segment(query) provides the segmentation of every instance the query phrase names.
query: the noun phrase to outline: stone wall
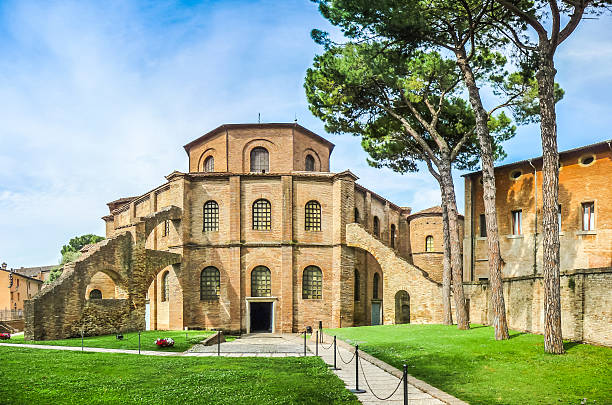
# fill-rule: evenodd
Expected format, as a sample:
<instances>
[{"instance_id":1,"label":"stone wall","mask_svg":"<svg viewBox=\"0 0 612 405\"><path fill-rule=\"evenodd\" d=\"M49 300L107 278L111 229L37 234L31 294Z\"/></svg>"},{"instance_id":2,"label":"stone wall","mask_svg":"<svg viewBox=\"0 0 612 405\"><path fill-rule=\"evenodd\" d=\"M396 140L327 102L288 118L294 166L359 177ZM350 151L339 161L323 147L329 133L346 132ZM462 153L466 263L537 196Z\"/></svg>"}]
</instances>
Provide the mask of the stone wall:
<instances>
[{"instance_id":1,"label":"stone wall","mask_svg":"<svg viewBox=\"0 0 612 405\"><path fill-rule=\"evenodd\" d=\"M562 331L564 339L612 346L612 276L612 267L601 269L587 269L563 272L560 279L562 314ZM505 279L503 283L508 323L511 329L543 334L544 325L543 302L544 294L542 276L537 275ZM464 283L467 297L470 301L470 321L478 323L491 324L490 289L487 281Z\"/></svg>"}]
</instances>

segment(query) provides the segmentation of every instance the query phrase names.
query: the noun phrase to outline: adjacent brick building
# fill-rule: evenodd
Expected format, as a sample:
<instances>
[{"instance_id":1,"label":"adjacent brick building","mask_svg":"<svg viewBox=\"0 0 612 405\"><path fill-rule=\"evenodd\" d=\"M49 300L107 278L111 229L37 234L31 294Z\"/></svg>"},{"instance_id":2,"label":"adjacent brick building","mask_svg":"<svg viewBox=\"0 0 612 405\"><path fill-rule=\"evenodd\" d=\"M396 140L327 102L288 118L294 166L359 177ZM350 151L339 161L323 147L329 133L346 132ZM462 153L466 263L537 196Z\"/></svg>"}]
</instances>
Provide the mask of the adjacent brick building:
<instances>
[{"instance_id":1,"label":"adjacent brick building","mask_svg":"<svg viewBox=\"0 0 612 405\"><path fill-rule=\"evenodd\" d=\"M42 280L24 275L19 273L14 269L8 269L5 262L0 267L0 320L23 319L24 302L38 293L42 287Z\"/></svg>"}]
</instances>

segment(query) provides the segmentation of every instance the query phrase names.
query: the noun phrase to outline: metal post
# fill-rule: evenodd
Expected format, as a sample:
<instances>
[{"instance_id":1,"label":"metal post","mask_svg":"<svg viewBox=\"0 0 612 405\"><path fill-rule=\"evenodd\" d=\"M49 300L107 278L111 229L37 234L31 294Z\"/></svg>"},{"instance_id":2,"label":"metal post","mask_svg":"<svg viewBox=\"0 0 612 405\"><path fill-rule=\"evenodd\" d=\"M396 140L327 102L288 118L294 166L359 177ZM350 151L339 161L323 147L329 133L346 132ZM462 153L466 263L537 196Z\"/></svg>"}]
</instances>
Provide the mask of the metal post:
<instances>
[{"instance_id":1,"label":"metal post","mask_svg":"<svg viewBox=\"0 0 612 405\"><path fill-rule=\"evenodd\" d=\"M337 367L337 360L336 362L337 354L337 349L336 340L336 336L334 336L333 346L334 354L334 363L332 368L330 369L335 370L339 370L341 369Z\"/></svg>"},{"instance_id":2,"label":"metal post","mask_svg":"<svg viewBox=\"0 0 612 405\"><path fill-rule=\"evenodd\" d=\"M403 403L404 405L408 405L408 393L407 370L407 366L405 363L403 366L403 389L404 393L403 398Z\"/></svg>"},{"instance_id":3,"label":"metal post","mask_svg":"<svg viewBox=\"0 0 612 405\"><path fill-rule=\"evenodd\" d=\"M304 356L307 356L307 350L306 343L307 345L306 341L307 337L306 335L306 331L304 331Z\"/></svg>"},{"instance_id":4,"label":"metal post","mask_svg":"<svg viewBox=\"0 0 612 405\"><path fill-rule=\"evenodd\" d=\"M138 354L141 354L141 333L142 332L138 331Z\"/></svg>"},{"instance_id":5,"label":"metal post","mask_svg":"<svg viewBox=\"0 0 612 405\"><path fill-rule=\"evenodd\" d=\"M319 321L320 340L320 343L323 343L323 332L322 321Z\"/></svg>"},{"instance_id":6,"label":"metal post","mask_svg":"<svg viewBox=\"0 0 612 405\"><path fill-rule=\"evenodd\" d=\"M354 389L349 390L353 393L365 393L366 391L362 389L359 389L359 352L358 345L356 345L355 348L355 359L356 369L355 367L356 373L356 382L355 389Z\"/></svg>"},{"instance_id":7,"label":"metal post","mask_svg":"<svg viewBox=\"0 0 612 405\"><path fill-rule=\"evenodd\" d=\"M220 356L220 331L217 331L217 348L218 356Z\"/></svg>"},{"instance_id":8,"label":"metal post","mask_svg":"<svg viewBox=\"0 0 612 405\"><path fill-rule=\"evenodd\" d=\"M82 329L81 333L82 343L82 351L84 351L84 332Z\"/></svg>"},{"instance_id":9,"label":"metal post","mask_svg":"<svg viewBox=\"0 0 612 405\"><path fill-rule=\"evenodd\" d=\"M319 332L317 329L316 334L316 340L315 344L316 350L316 356L318 356L318 350L319 336Z\"/></svg>"}]
</instances>

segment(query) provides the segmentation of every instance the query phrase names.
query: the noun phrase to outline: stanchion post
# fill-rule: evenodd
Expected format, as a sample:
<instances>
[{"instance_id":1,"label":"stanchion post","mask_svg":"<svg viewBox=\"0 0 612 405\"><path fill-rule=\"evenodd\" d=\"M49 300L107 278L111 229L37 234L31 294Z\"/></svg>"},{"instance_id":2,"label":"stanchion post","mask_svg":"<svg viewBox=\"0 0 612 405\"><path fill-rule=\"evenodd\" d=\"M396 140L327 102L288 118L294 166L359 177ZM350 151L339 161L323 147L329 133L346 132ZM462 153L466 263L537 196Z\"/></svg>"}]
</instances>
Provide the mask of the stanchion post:
<instances>
[{"instance_id":1,"label":"stanchion post","mask_svg":"<svg viewBox=\"0 0 612 405\"><path fill-rule=\"evenodd\" d=\"M84 332L85 331L81 330L82 346L82 351L84 351Z\"/></svg>"},{"instance_id":2,"label":"stanchion post","mask_svg":"<svg viewBox=\"0 0 612 405\"><path fill-rule=\"evenodd\" d=\"M317 329L316 334L316 341L315 345L316 351L316 356L318 356L318 350L319 336L319 332Z\"/></svg>"},{"instance_id":3,"label":"stanchion post","mask_svg":"<svg viewBox=\"0 0 612 405\"><path fill-rule=\"evenodd\" d=\"M307 335L305 330L304 333L304 356L307 356L307 345L306 347L307 341L306 343Z\"/></svg>"},{"instance_id":4,"label":"stanchion post","mask_svg":"<svg viewBox=\"0 0 612 405\"><path fill-rule=\"evenodd\" d=\"M139 329L138 334L138 354L141 354L141 332Z\"/></svg>"},{"instance_id":5,"label":"stanchion post","mask_svg":"<svg viewBox=\"0 0 612 405\"><path fill-rule=\"evenodd\" d=\"M403 366L403 403L404 405L408 405L408 386L407 375L408 377L407 370L407 366L405 363Z\"/></svg>"},{"instance_id":6,"label":"stanchion post","mask_svg":"<svg viewBox=\"0 0 612 405\"><path fill-rule=\"evenodd\" d=\"M362 389L359 389L359 347L357 344L355 347L355 359L356 369L355 367L356 373L356 382L355 389L351 389L350 392L358 394L361 393L365 393L366 391Z\"/></svg>"},{"instance_id":7,"label":"stanchion post","mask_svg":"<svg viewBox=\"0 0 612 405\"><path fill-rule=\"evenodd\" d=\"M336 341L336 337L334 334L333 346L334 356L334 362L333 366L328 366L333 370L339 370L341 369L337 367L337 348Z\"/></svg>"},{"instance_id":8,"label":"stanchion post","mask_svg":"<svg viewBox=\"0 0 612 405\"><path fill-rule=\"evenodd\" d=\"M220 356L220 331L217 331L217 348L218 356Z\"/></svg>"}]
</instances>

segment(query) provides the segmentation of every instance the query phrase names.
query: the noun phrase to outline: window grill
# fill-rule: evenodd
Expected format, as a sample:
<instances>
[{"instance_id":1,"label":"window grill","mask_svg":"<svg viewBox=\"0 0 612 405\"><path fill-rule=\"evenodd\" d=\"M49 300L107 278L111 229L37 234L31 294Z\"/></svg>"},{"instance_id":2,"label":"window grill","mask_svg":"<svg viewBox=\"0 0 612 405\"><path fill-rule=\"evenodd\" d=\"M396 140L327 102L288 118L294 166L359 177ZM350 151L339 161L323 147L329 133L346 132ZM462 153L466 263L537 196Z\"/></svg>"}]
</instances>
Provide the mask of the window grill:
<instances>
[{"instance_id":1,"label":"window grill","mask_svg":"<svg viewBox=\"0 0 612 405\"><path fill-rule=\"evenodd\" d=\"M430 235L426 237L426 246L425 248L426 252L433 252L434 250L434 240L433 236Z\"/></svg>"},{"instance_id":2,"label":"window grill","mask_svg":"<svg viewBox=\"0 0 612 405\"><path fill-rule=\"evenodd\" d=\"M201 272L200 283L200 300L215 300L219 298L220 292L220 274L218 269L211 266L206 268Z\"/></svg>"},{"instance_id":3,"label":"window grill","mask_svg":"<svg viewBox=\"0 0 612 405\"><path fill-rule=\"evenodd\" d=\"M305 159L305 170L308 171L315 171L315 160L312 155L307 155Z\"/></svg>"},{"instance_id":4,"label":"window grill","mask_svg":"<svg viewBox=\"0 0 612 405\"><path fill-rule=\"evenodd\" d=\"M271 276L270 271L267 267L263 266L258 266L253 269L251 276L251 296L256 297L267 297L271 296Z\"/></svg>"},{"instance_id":5,"label":"window grill","mask_svg":"<svg viewBox=\"0 0 612 405\"><path fill-rule=\"evenodd\" d=\"M164 237L168 236L170 232L170 220L165 220L163 224L163 228L162 235Z\"/></svg>"},{"instance_id":6,"label":"window grill","mask_svg":"<svg viewBox=\"0 0 612 405\"><path fill-rule=\"evenodd\" d=\"M261 147L256 147L251 151L250 156L250 171L257 173L264 173L269 172L269 153L265 148Z\"/></svg>"},{"instance_id":7,"label":"window grill","mask_svg":"<svg viewBox=\"0 0 612 405\"><path fill-rule=\"evenodd\" d=\"M310 231L321 231L321 207L318 202L313 200L308 202L305 207L305 230Z\"/></svg>"},{"instance_id":8,"label":"window grill","mask_svg":"<svg viewBox=\"0 0 612 405\"><path fill-rule=\"evenodd\" d=\"M206 158L204 164L204 172L214 172L214 157L212 156L210 156Z\"/></svg>"},{"instance_id":9,"label":"window grill","mask_svg":"<svg viewBox=\"0 0 612 405\"><path fill-rule=\"evenodd\" d=\"M219 207L216 201L211 200L205 203L203 207L203 231L219 231Z\"/></svg>"},{"instance_id":10,"label":"window grill","mask_svg":"<svg viewBox=\"0 0 612 405\"><path fill-rule=\"evenodd\" d=\"M322 299L322 272L318 267L314 266L308 266L304 271L303 275L302 296L303 299Z\"/></svg>"},{"instance_id":11,"label":"window grill","mask_svg":"<svg viewBox=\"0 0 612 405\"><path fill-rule=\"evenodd\" d=\"M261 199L254 202L252 211L253 227L254 230L271 230L271 207L270 202L264 199Z\"/></svg>"}]
</instances>

